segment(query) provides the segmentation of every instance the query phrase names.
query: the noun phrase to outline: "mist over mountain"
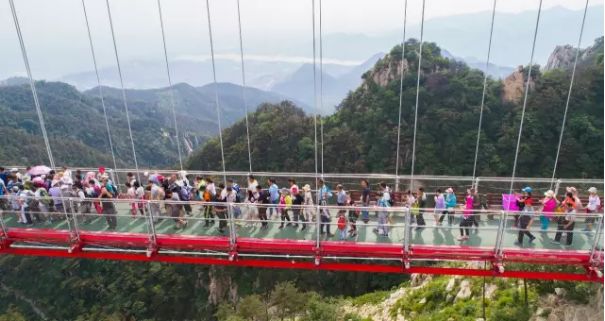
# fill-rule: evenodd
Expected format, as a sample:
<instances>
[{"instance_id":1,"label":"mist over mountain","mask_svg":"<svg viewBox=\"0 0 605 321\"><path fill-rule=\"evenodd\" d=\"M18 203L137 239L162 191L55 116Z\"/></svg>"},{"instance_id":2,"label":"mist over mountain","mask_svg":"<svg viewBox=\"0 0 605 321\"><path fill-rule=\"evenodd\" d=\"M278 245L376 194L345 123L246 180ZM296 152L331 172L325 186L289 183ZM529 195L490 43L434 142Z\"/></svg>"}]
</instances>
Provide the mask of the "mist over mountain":
<instances>
[{"instance_id":1,"label":"mist over mountain","mask_svg":"<svg viewBox=\"0 0 605 321\"><path fill-rule=\"evenodd\" d=\"M318 101L318 112L325 115L332 113L348 92L358 87L362 82L362 75L374 65L385 54L379 53L374 55L359 65L340 73L335 76L329 73L330 69L321 71L319 67L316 67L317 87L319 96L321 90L322 101ZM313 65L309 64L305 64L293 73L293 74L272 86L271 90L276 92L303 102L309 106L314 106L314 100Z\"/></svg>"},{"instance_id":2,"label":"mist over mountain","mask_svg":"<svg viewBox=\"0 0 605 321\"><path fill-rule=\"evenodd\" d=\"M424 40L437 43L457 57L464 57L465 61L473 60L486 61L492 11L480 12L427 19L424 24ZM537 11L537 6L535 10L512 13L496 12L494 27L491 57L491 62L496 65L512 67L529 63L533 32L535 27ZM535 58L536 63L544 65L553 49L563 43L576 44L579 34L583 10L571 10L560 6L542 10L541 14ZM331 57L336 55L341 59L362 59L392 46L392 44L401 42L402 30L398 29L376 35L338 33L324 35L324 42L328 48L325 55ZM588 8L583 47L591 44L592 40L603 35L603 5L596 5ZM420 38L420 25L414 24L407 27L406 38ZM312 45L309 41L306 45Z\"/></svg>"}]
</instances>

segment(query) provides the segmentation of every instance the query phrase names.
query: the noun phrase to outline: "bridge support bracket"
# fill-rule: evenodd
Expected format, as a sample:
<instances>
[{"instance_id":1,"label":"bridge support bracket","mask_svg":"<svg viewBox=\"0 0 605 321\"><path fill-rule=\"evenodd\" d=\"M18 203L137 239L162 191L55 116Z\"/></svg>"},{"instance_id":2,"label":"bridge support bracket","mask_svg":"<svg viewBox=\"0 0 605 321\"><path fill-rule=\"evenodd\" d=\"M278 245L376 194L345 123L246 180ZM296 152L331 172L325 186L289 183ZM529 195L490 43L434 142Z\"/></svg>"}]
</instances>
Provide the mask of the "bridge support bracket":
<instances>
[{"instance_id":1,"label":"bridge support bracket","mask_svg":"<svg viewBox=\"0 0 605 321\"><path fill-rule=\"evenodd\" d=\"M158 248L154 244L150 244L147 248L146 255L147 258L150 258L154 256L158 253Z\"/></svg>"},{"instance_id":2,"label":"bridge support bracket","mask_svg":"<svg viewBox=\"0 0 605 321\"><path fill-rule=\"evenodd\" d=\"M493 270L495 274L502 274L505 272L505 268L503 263L499 260L498 260L492 263L492 270Z\"/></svg>"},{"instance_id":3,"label":"bridge support bracket","mask_svg":"<svg viewBox=\"0 0 605 321\"><path fill-rule=\"evenodd\" d=\"M2 238L1 240L0 238L0 249L9 249L12 243L12 241L6 238Z\"/></svg>"},{"instance_id":4,"label":"bridge support bracket","mask_svg":"<svg viewBox=\"0 0 605 321\"><path fill-rule=\"evenodd\" d=\"M84 245L80 242L73 242L67 250L69 254L73 254L81 251L83 246Z\"/></svg>"},{"instance_id":5,"label":"bridge support bracket","mask_svg":"<svg viewBox=\"0 0 605 321\"><path fill-rule=\"evenodd\" d=\"M406 251L402 251L402 261L401 259L402 265L402 270L404 271L409 270L411 265L409 257L407 253L404 252Z\"/></svg>"},{"instance_id":6,"label":"bridge support bracket","mask_svg":"<svg viewBox=\"0 0 605 321\"><path fill-rule=\"evenodd\" d=\"M229 256L228 257L229 261L234 262L232 261L237 261L238 257L238 252L233 250L229 252Z\"/></svg>"},{"instance_id":7,"label":"bridge support bracket","mask_svg":"<svg viewBox=\"0 0 605 321\"><path fill-rule=\"evenodd\" d=\"M601 279L603 279L603 273L598 267L594 266L590 266L586 268L588 276L592 278Z\"/></svg>"}]
</instances>

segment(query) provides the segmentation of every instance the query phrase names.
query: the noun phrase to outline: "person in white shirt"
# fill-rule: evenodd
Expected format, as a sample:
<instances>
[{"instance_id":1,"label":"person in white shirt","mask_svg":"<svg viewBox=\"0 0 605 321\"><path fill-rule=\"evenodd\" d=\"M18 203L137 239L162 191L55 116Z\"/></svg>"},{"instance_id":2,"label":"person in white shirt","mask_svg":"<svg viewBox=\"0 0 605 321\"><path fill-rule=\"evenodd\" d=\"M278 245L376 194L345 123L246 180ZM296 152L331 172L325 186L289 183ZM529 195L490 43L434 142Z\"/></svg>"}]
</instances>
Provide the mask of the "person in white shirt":
<instances>
[{"instance_id":1,"label":"person in white shirt","mask_svg":"<svg viewBox=\"0 0 605 321\"><path fill-rule=\"evenodd\" d=\"M253 175L249 175L248 178L248 185L247 189L248 191L252 191L254 199L258 199L259 198L259 194L257 190L258 183L254 176Z\"/></svg>"},{"instance_id":2,"label":"person in white shirt","mask_svg":"<svg viewBox=\"0 0 605 321\"><path fill-rule=\"evenodd\" d=\"M591 231L595 220L595 217L593 213L595 213L599 210L601 206L601 202L600 198L597 193L597 189L594 187L588 189L589 194L588 203L586 207L586 211L588 215L585 221L586 224L585 231Z\"/></svg>"},{"instance_id":3,"label":"person in white shirt","mask_svg":"<svg viewBox=\"0 0 605 321\"><path fill-rule=\"evenodd\" d=\"M206 189L210 194L213 199L215 197L217 193L216 191L216 187L214 183L211 179L207 179L207 182Z\"/></svg>"},{"instance_id":4,"label":"person in white shirt","mask_svg":"<svg viewBox=\"0 0 605 321\"><path fill-rule=\"evenodd\" d=\"M138 208L138 202L136 201L137 197L136 194L136 190L134 186L132 186L130 182L126 182L125 185L127 189L127 195L128 199L133 200L130 204L130 208L131 216L134 218L136 216Z\"/></svg>"},{"instance_id":5,"label":"person in white shirt","mask_svg":"<svg viewBox=\"0 0 605 321\"><path fill-rule=\"evenodd\" d=\"M220 199L223 200L228 203L235 203L237 196L236 192L233 190L231 186L227 186L226 189L224 186L220 185L221 190Z\"/></svg>"},{"instance_id":6,"label":"person in white shirt","mask_svg":"<svg viewBox=\"0 0 605 321\"><path fill-rule=\"evenodd\" d=\"M161 206L160 201L164 200L165 194L162 188L156 184L149 181L150 187L150 200L152 201L150 204L150 209L151 213L150 214L154 222L157 223L161 214Z\"/></svg>"},{"instance_id":7,"label":"person in white shirt","mask_svg":"<svg viewBox=\"0 0 605 321\"><path fill-rule=\"evenodd\" d=\"M145 203L144 205L145 192L144 188L140 185L138 181L134 181L133 188L134 186L135 192L135 196L138 201L137 205L138 209L142 216L146 215L145 214Z\"/></svg>"},{"instance_id":8,"label":"person in white shirt","mask_svg":"<svg viewBox=\"0 0 605 321\"><path fill-rule=\"evenodd\" d=\"M314 204L313 198L310 185L306 184L302 188L304 192L304 203L303 203L305 206L303 210L304 221L307 222L311 222L316 220L314 213L314 208L312 207ZM308 223L304 223L303 227L302 227L301 231L306 229Z\"/></svg>"}]
</instances>

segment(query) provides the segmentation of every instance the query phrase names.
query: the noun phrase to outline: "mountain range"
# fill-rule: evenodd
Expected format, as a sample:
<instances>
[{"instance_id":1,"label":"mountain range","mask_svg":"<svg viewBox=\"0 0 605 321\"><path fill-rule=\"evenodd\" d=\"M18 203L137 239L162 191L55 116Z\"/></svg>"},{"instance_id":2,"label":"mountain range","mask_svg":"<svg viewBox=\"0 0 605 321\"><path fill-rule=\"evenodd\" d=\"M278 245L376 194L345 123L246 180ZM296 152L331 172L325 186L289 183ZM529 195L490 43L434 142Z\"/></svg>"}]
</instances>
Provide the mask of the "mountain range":
<instances>
[{"instance_id":1,"label":"mountain range","mask_svg":"<svg viewBox=\"0 0 605 321\"><path fill-rule=\"evenodd\" d=\"M72 86L64 83L37 81L36 86L51 145L58 165L99 166L113 167L98 87L81 93ZM144 90L126 90L126 94L139 165L143 167L172 166L178 163L170 88ZM48 163L29 85L23 78L14 78L0 84L0 111L3 115L0 162L6 164L17 164ZM195 87L185 84L176 84L172 88L175 100L175 109L180 141L184 157L218 132L214 85ZM118 166L130 168L134 165L120 89L102 87ZM242 86L220 82L217 86L222 125L226 127L245 116L244 103L242 99ZM252 88L246 88L246 94L249 111L254 111L259 104L267 102L278 103L286 98L280 95Z\"/></svg>"},{"instance_id":2,"label":"mountain range","mask_svg":"<svg viewBox=\"0 0 605 321\"><path fill-rule=\"evenodd\" d=\"M265 90L270 88L260 86L267 83L266 78L280 79L279 75L289 75L303 64L311 61L312 45L309 35L303 30L293 29L283 26L288 37L279 37L280 33L268 31L258 35L254 33L244 36L246 70L250 85ZM64 76L86 73L92 70L89 51L83 30L76 26L61 31L68 33L61 37L51 37L53 26L48 26L48 34L30 33L25 34L34 75L37 79L58 80L74 84L82 90L97 86L92 77L81 86ZM491 11L471 13L431 18L425 21L424 40L435 42L456 56L468 61L474 59L485 62L491 17ZM152 28L144 29L143 33L128 33L126 27L120 34L120 51L127 87L140 88L157 88L167 85L164 64L159 51L158 35ZM373 55L401 42L403 25L390 25L379 32L362 31L353 27L350 32L330 32L329 28L323 34L324 62L349 66L361 63ZM499 66L512 67L527 64L529 60L532 36L536 18L536 9L513 13L497 8L494 26L493 46L491 62ZM192 41L199 36L185 33L175 33L170 36L169 50L173 73L174 83L186 82L196 86L208 84L212 75L208 56L200 53L208 50L206 42L200 40L193 46ZM544 65L553 47L564 43L575 44L579 34L583 8L571 9L560 7L550 7L542 10L536 46L536 62ZM220 82L241 83L239 49L235 41L223 45L217 53L217 77ZM12 25L0 30L0 37L7 45L0 66L0 78L23 74L22 62ZM99 16L99 23L94 30L101 69L108 69L109 73L102 73L102 84L115 87L114 62L104 18ZM597 4L588 8L583 47L603 34L603 4ZM419 23L408 23L406 38L419 38ZM73 48L78 47L78 54L65 54L65 48ZM205 65L194 68L186 68L192 62L200 62ZM127 72L130 64L139 64L141 68ZM410 11L408 19L418 21L416 13ZM156 76L138 79L145 72ZM129 46L131 38L138 46ZM50 40L54 45L50 48L46 48ZM136 80L139 86L130 86ZM186 65L180 69L179 64Z\"/></svg>"}]
</instances>

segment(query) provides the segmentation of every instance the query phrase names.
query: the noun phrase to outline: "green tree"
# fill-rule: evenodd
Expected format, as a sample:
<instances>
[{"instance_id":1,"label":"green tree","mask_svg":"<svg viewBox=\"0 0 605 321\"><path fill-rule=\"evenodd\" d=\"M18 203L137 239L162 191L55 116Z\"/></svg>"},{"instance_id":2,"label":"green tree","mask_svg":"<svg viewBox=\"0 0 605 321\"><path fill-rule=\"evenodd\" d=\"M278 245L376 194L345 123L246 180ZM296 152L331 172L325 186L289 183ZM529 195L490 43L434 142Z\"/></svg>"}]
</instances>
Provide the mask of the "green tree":
<instances>
[{"instance_id":1,"label":"green tree","mask_svg":"<svg viewBox=\"0 0 605 321\"><path fill-rule=\"evenodd\" d=\"M8 309L7 311L0 315L0 321L25 321L27 320L16 307L11 305Z\"/></svg>"},{"instance_id":2,"label":"green tree","mask_svg":"<svg viewBox=\"0 0 605 321\"><path fill-rule=\"evenodd\" d=\"M308 298L306 309L306 313L301 317L301 321L338 321L339 312L336 301L325 298L323 298L316 293L312 292L307 294Z\"/></svg>"},{"instance_id":3,"label":"green tree","mask_svg":"<svg viewBox=\"0 0 605 321\"><path fill-rule=\"evenodd\" d=\"M267 308L259 295L254 294L245 297L241 299L237 306L237 313L242 319L250 321L261 321L269 319L266 312Z\"/></svg>"},{"instance_id":4,"label":"green tree","mask_svg":"<svg viewBox=\"0 0 605 321\"><path fill-rule=\"evenodd\" d=\"M288 281L277 284L271 294L271 304L275 310L275 315L278 319L283 320L287 318L293 319L297 314L303 310L305 306L306 298L304 294L299 292L293 282Z\"/></svg>"}]
</instances>

